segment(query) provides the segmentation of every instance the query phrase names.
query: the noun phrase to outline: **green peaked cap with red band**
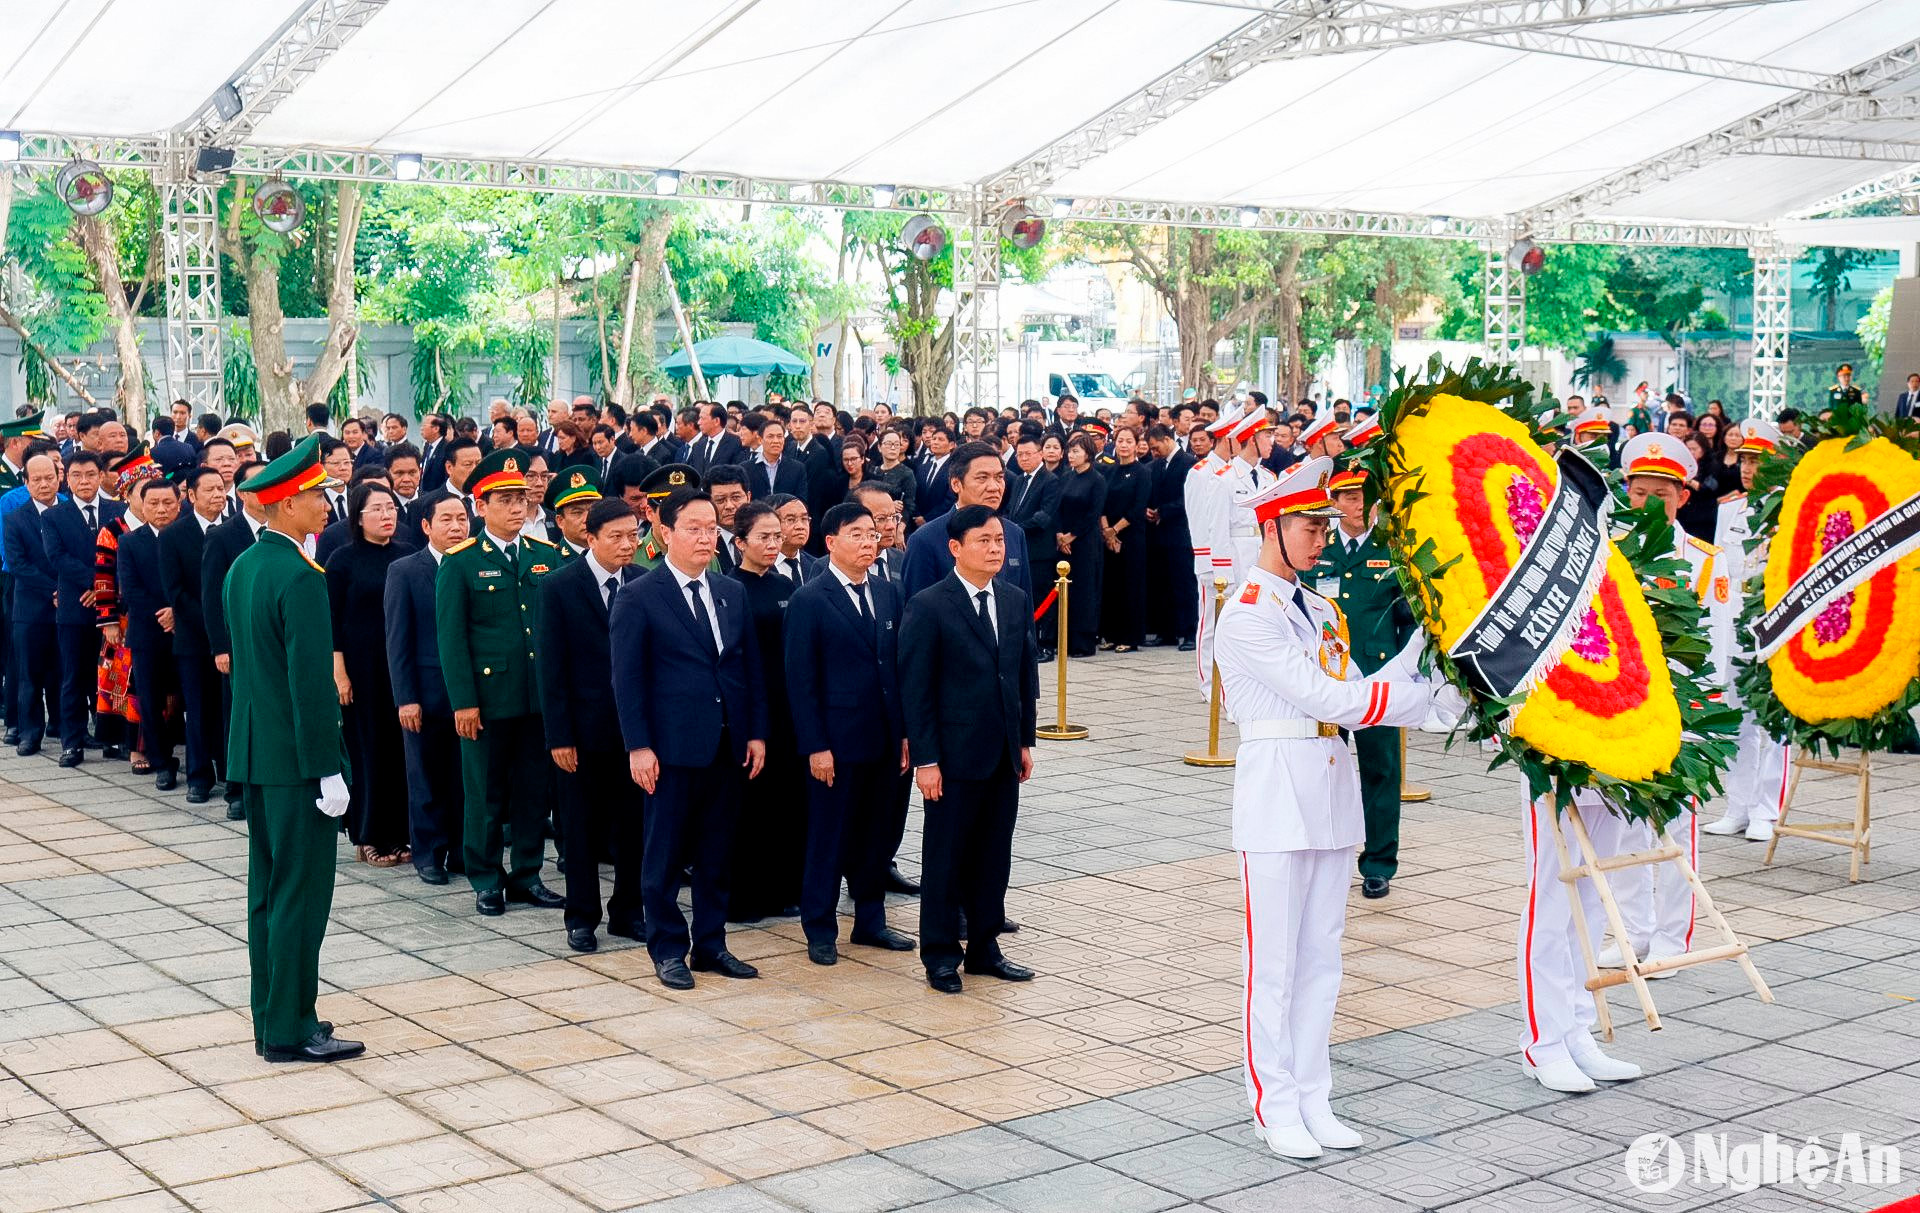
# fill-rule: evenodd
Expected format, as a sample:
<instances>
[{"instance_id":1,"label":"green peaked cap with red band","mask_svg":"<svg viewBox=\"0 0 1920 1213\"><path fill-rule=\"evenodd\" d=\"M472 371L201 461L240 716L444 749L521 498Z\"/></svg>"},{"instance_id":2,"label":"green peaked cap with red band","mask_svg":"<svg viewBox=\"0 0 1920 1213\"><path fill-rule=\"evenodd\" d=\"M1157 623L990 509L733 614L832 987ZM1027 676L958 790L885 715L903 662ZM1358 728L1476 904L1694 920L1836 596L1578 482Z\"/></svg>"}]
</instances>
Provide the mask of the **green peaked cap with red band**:
<instances>
[{"instance_id":1,"label":"green peaked cap with red band","mask_svg":"<svg viewBox=\"0 0 1920 1213\"><path fill-rule=\"evenodd\" d=\"M466 486L472 497L480 498L498 490L527 490L526 472L530 457L516 445L496 449L484 456L476 466Z\"/></svg>"},{"instance_id":2,"label":"green peaked cap with red band","mask_svg":"<svg viewBox=\"0 0 1920 1213\"><path fill-rule=\"evenodd\" d=\"M341 487L342 481L328 476L322 464L320 449L321 435L316 433L309 436L247 479L243 489L265 505L288 499L308 489Z\"/></svg>"}]
</instances>

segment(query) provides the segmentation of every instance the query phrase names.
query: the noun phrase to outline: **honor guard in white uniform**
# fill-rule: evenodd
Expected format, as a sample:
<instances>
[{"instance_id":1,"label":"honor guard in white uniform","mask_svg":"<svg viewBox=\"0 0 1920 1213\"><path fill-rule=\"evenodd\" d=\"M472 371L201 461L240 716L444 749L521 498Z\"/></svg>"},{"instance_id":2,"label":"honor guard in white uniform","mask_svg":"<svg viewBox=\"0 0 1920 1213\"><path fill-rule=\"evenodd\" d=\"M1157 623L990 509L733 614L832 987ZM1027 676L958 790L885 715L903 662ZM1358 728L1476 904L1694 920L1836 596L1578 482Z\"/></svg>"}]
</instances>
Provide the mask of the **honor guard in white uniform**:
<instances>
[{"instance_id":1,"label":"honor guard in white uniform","mask_svg":"<svg viewBox=\"0 0 1920 1213\"><path fill-rule=\"evenodd\" d=\"M1239 507L1271 486L1278 477L1261 463L1271 453L1273 417L1264 406L1254 402L1228 436L1238 445L1237 455L1232 459L1228 480L1234 507L1229 512L1229 532L1235 584L1239 584L1258 561L1261 545L1259 530L1250 511Z\"/></svg>"},{"instance_id":2,"label":"honor guard in white uniform","mask_svg":"<svg viewBox=\"0 0 1920 1213\"><path fill-rule=\"evenodd\" d=\"M1319 457L1291 467L1242 504L1263 536L1259 557L1222 612L1217 649L1226 709L1241 731L1233 800L1233 847L1241 853L1244 886L1245 1078L1257 1131L1277 1154L1313 1158L1325 1148L1356 1148L1364 1140L1331 1112L1330 1034L1341 976L1341 949L1354 851L1366 835L1357 769L1340 730L1376 725L1450 727L1464 703L1452 686L1431 686L1411 668L1420 640L1371 678L1362 678L1351 659L1345 622L1337 606L1304 586L1300 575L1313 569L1327 540L1327 519L1338 515L1325 490L1333 462Z\"/></svg>"},{"instance_id":3,"label":"honor guard in white uniform","mask_svg":"<svg viewBox=\"0 0 1920 1213\"><path fill-rule=\"evenodd\" d=\"M1663 959L1690 950L1695 907L1692 886L1669 869L1641 866L1621 870L1611 880L1631 945L1641 959ZM1698 477L1697 461L1683 443L1665 434L1638 435L1623 446L1621 456L1629 505L1636 509L1655 498L1663 505L1670 522L1689 497L1687 482ZM1718 699L1724 696L1731 667L1732 593L1719 548L1685 533L1676 526L1677 555L1688 561L1692 591L1706 609L1711 664L1701 679ZM1689 863L1698 871L1698 830L1694 804L1688 804L1666 828L1666 836L1687 851ZM1626 852L1650 849L1654 843L1650 826L1634 822L1617 845ZM1599 961L1605 967L1617 967L1625 960L1618 940Z\"/></svg>"},{"instance_id":4,"label":"honor guard in white uniform","mask_svg":"<svg viewBox=\"0 0 1920 1213\"><path fill-rule=\"evenodd\" d=\"M1742 834L1752 841L1769 841L1786 799L1791 773L1791 747L1767 734L1751 711L1743 712L1734 762L1726 777L1727 811L1719 820L1702 828L1705 832L1718 835ZM1715 579L1724 578L1730 589L1730 614L1736 619L1742 607L1746 579L1764 569L1765 549L1749 553L1747 546L1752 534L1748 494L1761 460L1774 456L1784 441L1778 429L1767 421L1752 419L1742 423L1743 443L1738 449L1741 489L1720 499L1715 540L1725 571ZM1742 706L1729 674L1725 701L1732 706ZM1741 654L1751 660L1752 648L1749 638L1735 637Z\"/></svg>"},{"instance_id":5,"label":"honor guard in white uniform","mask_svg":"<svg viewBox=\"0 0 1920 1213\"><path fill-rule=\"evenodd\" d=\"M1234 575L1229 519L1233 511L1229 477L1232 469L1230 435L1244 417L1240 411L1227 410L1205 429L1215 440L1207 457L1195 464L1183 489L1193 550L1193 571L1198 583L1199 609L1196 651L1198 685L1203 698L1210 698L1215 645L1214 606L1214 579L1223 576L1232 586Z\"/></svg>"},{"instance_id":6,"label":"honor guard in white uniform","mask_svg":"<svg viewBox=\"0 0 1920 1213\"><path fill-rule=\"evenodd\" d=\"M1611 465L1612 422L1609 409L1603 405L1591 405L1572 420L1570 438L1572 446L1604 473Z\"/></svg>"}]
</instances>

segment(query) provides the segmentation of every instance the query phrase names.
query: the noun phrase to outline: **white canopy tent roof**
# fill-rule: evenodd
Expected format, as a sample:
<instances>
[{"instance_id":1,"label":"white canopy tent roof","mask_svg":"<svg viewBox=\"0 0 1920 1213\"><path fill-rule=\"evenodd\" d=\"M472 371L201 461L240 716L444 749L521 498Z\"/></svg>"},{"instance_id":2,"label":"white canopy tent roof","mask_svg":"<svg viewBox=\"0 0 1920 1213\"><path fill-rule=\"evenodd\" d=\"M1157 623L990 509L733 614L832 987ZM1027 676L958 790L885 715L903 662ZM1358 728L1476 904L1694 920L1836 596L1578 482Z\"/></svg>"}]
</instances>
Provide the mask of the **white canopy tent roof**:
<instances>
[{"instance_id":1,"label":"white canopy tent roof","mask_svg":"<svg viewBox=\"0 0 1920 1213\"><path fill-rule=\"evenodd\" d=\"M1653 219L1761 225L1920 158L1920 0L1111 0L94 0L9 0L9 51L0 51L0 129L76 137L152 138L181 129L209 142L265 149L352 149L515 164L539 163L824 182L1075 198L1075 213L1130 218L1125 204L1176 202L1404 216ZM215 115L208 98L231 80L243 110L234 122ZM1677 149L1731 129L1706 155ZM73 142L42 149L62 159Z\"/></svg>"}]
</instances>

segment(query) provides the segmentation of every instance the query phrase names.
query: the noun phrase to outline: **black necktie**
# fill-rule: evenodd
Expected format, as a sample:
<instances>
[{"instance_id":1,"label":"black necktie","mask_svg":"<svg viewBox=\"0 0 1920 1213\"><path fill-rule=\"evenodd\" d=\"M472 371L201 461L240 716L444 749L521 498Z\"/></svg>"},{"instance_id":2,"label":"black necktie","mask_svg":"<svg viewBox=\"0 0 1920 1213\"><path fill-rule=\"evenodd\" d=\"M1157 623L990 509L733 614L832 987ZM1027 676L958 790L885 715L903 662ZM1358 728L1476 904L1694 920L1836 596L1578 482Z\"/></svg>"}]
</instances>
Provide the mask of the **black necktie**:
<instances>
[{"instance_id":1,"label":"black necktie","mask_svg":"<svg viewBox=\"0 0 1920 1213\"><path fill-rule=\"evenodd\" d=\"M517 571L516 547L513 545L505 545L501 550L506 561L511 569Z\"/></svg>"},{"instance_id":2,"label":"black necktie","mask_svg":"<svg viewBox=\"0 0 1920 1213\"><path fill-rule=\"evenodd\" d=\"M883 581L889 580L885 553L881 553L877 557L871 571L876 576Z\"/></svg>"},{"instance_id":3,"label":"black necktie","mask_svg":"<svg viewBox=\"0 0 1920 1213\"><path fill-rule=\"evenodd\" d=\"M989 591L981 590L975 594L979 615L997 645L997 633L993 625L989 604Z\"/></svg>"},{"instance_id":4,"label":"black necktie","mask_svg":"<svg viewBox=\"0 0 1920 1213\"><path fill-rule=\"evenodd\" d=\"M800 563L796 558L788 558L787 562L790 578L797 585L801 584L802 580L802 575Z\"/></svg>"},{"instance_id":5,"label":"black necktie","mask_svg":"<svg viewBox=\"0 0 1920 1213\"><path fill-rule=\"evenodd\" d=\"M1292 597L1294 603L1304 617L1311 621L1311 617L1309 613L1302 589L1296 584Z\"/></svg>"},{"instance_id":6,"label":"black necktie","mask_svg":"<svg viewBox=\"0 0 1920 1213\"><path fill-rule=\"evenodd\" d=\"M86 524L90 531L97 530L98 525L96 519L95 506L91 504L84 507L85 513Z\"/></svg>"},{"instance_id":7,"label":"black necktie","mask_svg":"<svg viewBox=\"0 0 1920 1213\"><path fill-rule=\"evenodd\" d=\"M874 622L874 616L868 600L865 582L852 585L853 590L858 600L859 612L862 618L871 626Z\"/></svg>"},{"instance_id":8,"label":"black necktie","mask_svg":"<svg viewBox=\"0 0 1920 1213\"><path fill-rule=\"evenodd\" d=\"M688 580L686 587L691 596L693 610L699 633L709 653L718 657L718 648L714 641L712 621L702 594L701 583L697 580Z\"/></svg>"},{"instance_id":9,"label":"black necktie","mask_svg":"<svg viewBox=\"0 0 1920 1213\"><path fill-rule=\"evenodd\" d=\"M619 586L619 582L617 578L609 576L603 584L603 588L605 595L605 604L609 606L612 597L616 592Z\"/></svg>"}]
</instances>

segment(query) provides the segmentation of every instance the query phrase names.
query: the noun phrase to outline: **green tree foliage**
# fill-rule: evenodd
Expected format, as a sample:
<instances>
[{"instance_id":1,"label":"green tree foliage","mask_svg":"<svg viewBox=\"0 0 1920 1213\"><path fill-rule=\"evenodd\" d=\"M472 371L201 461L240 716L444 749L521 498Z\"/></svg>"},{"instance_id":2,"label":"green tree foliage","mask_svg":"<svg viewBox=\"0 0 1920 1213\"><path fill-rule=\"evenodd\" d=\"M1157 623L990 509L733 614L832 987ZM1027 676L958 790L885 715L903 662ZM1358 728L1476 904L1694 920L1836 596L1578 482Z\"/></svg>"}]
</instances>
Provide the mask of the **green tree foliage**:
<instances>
[{"instance_id":1,"label":"green tree foliage","mask_svg":"<svg viewBox=\"0 0 1920 1213\"><path fill-rule=\"evenodd\" d=\"M17 312L38 341L55 354L80 352L104 336L109 315L105 300L94 285L87 258L72 235L73 214L53 192L51 176L23 181L15 196L7 231L6 260L20 271L30 289L18 303Z\"/></svg>"}]
</instances>

